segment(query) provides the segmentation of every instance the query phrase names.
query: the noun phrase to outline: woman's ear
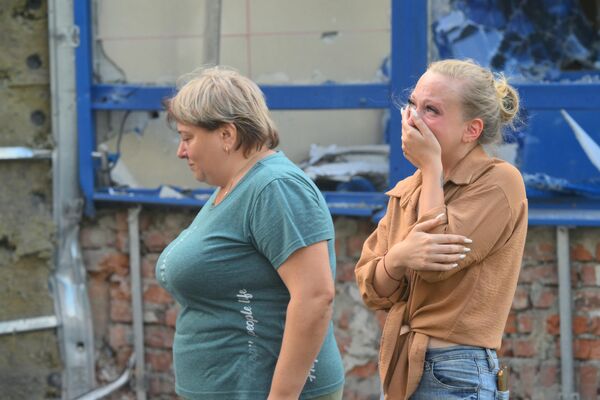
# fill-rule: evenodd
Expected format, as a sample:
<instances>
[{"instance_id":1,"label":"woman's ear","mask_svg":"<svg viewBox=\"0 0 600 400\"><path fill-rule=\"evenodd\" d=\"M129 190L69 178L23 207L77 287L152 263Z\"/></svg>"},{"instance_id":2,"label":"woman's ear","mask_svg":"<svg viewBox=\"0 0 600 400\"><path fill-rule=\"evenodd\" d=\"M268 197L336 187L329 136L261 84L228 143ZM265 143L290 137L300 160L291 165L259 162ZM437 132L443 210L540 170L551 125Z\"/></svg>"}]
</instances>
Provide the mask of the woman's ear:
<instances>
[{"instance_id":1,"label":"woman's ear","mask_svg":"<svg viewBox=\"0 0 600 400\"><path fill-rule=\"evenodd\" d=\"M223 142L223 144L229 148L234 149L237 142L237 129L235 125L231 123L226 123L221 126L219 133L220 137Z\"/></svg>"},{"instance_id":2,"label":"woman's ear","mask_svg":"<svg viewBox=\"0 0 600 400\"><path fill-rule=\"evenodd\" d=\"M470 143L476 141L480 136L483 130L484 125L483 120L479 118L476 118L467 122L467 126L462 139L464 143Z\"/></svg>"}]
</instances>

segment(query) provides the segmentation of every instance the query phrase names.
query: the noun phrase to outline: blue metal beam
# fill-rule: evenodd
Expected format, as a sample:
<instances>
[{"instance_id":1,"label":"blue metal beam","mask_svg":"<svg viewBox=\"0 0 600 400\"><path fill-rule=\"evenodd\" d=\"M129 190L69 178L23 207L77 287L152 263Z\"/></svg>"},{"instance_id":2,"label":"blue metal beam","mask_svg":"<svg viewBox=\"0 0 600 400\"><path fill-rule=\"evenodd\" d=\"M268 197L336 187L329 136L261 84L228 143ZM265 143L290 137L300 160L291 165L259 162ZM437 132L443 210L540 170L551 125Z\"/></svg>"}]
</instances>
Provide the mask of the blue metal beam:
<instances>
[{"instance_id":1,"label":"blue metal beam","mask_svg":"<svg viewBox=\"0 0 600 400\"><path fill-rule=\"evenodd\" d=\"M370 84L334 84L312 85L294 85L278 86L264 85L260 87L265 94L269 108L273 110L314 109L375 109L388 107L390 103L389 86L383 83L374 83ZM97 110L159 110L163 108L162 104L163 100L175 95L175 88L171 87L145 86L126 84L118 85L100 84L92 86L92 107Z\"/></svg>"},{"instance_id":2,"label":"blue metal beam","mask_svg":"<svg viewBox=\"0 0 600 400\"><path fill-rule=\"evenodd\" d=\"M518 91L525 107L530 110L535 109L539 110L546 109L570 109L593 110L600 109L600 84L556 83L550 83L546 84L516 84L514 85Z\"/></svg>"},{"instance_id":3,"label":"blue metal beam","mask_svg":"<svg viewBox=\"0 0 600 400\"><path fill-rule=\"evenodd\" d=\"M78 152L80 185L86 200L85 205L85 211L88 216L94 213L94 206L91 200L94 192L95 179L92 152L96 149L94 113L91 104L92 64L92 27L91 18L90 1L74 1L74 23L79 27L80 43L75 52L77 121L78 133Z\"/></svg>"}]
</instances>

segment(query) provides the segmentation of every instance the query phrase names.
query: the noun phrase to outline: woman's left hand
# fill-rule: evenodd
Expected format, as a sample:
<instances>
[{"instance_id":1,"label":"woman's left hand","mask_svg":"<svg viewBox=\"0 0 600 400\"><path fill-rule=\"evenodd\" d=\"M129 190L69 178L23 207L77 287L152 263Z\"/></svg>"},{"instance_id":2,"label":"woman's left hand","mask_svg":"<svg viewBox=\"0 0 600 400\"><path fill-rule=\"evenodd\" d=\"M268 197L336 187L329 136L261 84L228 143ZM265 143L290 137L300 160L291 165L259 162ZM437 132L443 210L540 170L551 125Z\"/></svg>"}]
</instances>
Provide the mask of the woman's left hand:
<instances>
[{"instance_id":1,"label":"woman's left hand","mask_svg":"<svg viewBox=\"0 0 600 400\"><path fill-rule=\"evenodd\" d=\"M441 147L436 137L414 110L411 115L408 107L402 111L402 148L404 156L416 167L421 170L425 168L439 164L441 167Z\"/></svg>"}]
</instances>

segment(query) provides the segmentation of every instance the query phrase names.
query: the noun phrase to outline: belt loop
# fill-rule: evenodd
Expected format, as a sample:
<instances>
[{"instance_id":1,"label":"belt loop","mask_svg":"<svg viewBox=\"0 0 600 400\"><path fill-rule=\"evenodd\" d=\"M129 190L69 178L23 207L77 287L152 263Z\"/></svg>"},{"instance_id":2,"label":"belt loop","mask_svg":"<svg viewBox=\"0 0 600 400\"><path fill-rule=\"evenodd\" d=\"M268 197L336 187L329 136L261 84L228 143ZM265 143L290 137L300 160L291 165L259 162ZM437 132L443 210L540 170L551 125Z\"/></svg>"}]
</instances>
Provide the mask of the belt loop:
<instances>
[{"instance_id":1,"label":"belt loop","mask_svg":"<svg viewBox=\"0 0 600 400\"><path fill-rule=\"evenodd\" d=\"M497 366L498 368L497 362L498 361L494 360L493 355L491 350L487 348L485 348L485 349L487 356L488 365L490 369L490 370L494 370Z\"/></svg>"}]
</instances>

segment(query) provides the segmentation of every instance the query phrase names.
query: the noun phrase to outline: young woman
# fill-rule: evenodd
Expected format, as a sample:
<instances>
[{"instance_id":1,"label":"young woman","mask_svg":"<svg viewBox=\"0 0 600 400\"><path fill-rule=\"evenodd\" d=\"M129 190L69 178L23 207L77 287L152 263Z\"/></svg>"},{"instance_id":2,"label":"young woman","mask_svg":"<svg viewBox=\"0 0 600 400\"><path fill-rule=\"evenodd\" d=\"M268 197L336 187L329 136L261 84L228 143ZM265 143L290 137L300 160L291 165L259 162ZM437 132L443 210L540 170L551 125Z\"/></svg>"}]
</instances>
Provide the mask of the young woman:
<instances>
[{"instance_id":1,"label":"young woman","mask_svg":"<svg viewBox=\"0 0 600 400\"><path fill-rule=\"evenodd\" d=\"M503 331L516 288L527 228L527 202L523 180L518 170L508 163L488 156L481 145L500 140L502 127L515 119L519 106L518 95L502 76L497 76L470 61L446 60L432 63L418 81L402 114L402 147L404 155L417 169L414 175L401 181L390 191L387 211L377 228L365 243L356 270L357 281L365 303L371 308L388 310L388 314L381 341L380 374L386 399L485 399L508 398L508 392L498 392L496 385L498 362L495 350L500 347Z\"/></svg>"}]
</instances>

